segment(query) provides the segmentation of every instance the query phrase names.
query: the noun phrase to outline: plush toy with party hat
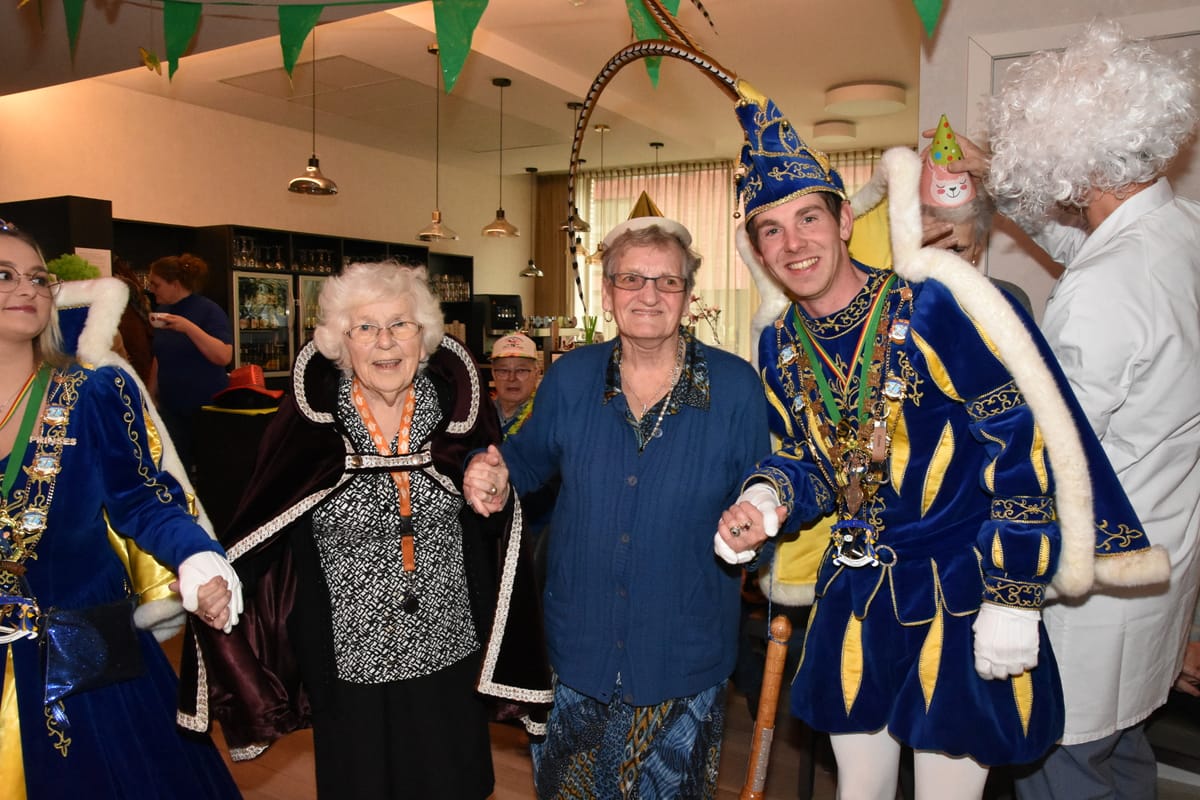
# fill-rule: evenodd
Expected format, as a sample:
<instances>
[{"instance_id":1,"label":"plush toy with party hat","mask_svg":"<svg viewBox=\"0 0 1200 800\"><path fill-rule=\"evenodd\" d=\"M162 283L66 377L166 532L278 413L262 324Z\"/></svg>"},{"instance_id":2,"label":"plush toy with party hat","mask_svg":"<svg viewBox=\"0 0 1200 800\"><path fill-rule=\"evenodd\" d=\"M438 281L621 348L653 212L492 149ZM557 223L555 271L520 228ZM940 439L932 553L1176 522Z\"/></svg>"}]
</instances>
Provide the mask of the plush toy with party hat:
<instances>
[{"instance_id":1,"label":"plush toy with party hat","mask_svg":"<svg viewBox=\"0 0 1200 800\"><path fill-rule=\"evenodd\" d=\"M921 203L931 209L954 209L966 207L978 196L978 191L970 174L951 172L948 168L950 164L963 158L963 153L947 117L943 114L940 118L933 141L925 153L920 188Z\"/></svg>"}]
</instances>

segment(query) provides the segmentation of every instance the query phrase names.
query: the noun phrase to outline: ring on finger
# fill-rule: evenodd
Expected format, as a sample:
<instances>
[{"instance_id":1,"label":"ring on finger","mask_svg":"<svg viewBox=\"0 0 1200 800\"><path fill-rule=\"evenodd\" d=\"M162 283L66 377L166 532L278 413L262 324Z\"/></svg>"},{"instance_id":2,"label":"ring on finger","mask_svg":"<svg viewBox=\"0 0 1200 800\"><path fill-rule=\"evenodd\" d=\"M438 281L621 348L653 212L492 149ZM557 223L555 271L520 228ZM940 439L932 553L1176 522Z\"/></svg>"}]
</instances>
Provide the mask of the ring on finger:
<instances>
[{"instance_id":1,"label":"ring on finger","mask_svg":"<svg viewBox=\"0 0 1200 800\"><path fill-rule=\"evenodd\" d=\"M735 537L739 537L743 532L749 528L749 525L735 525L730 528L730 532L731 536Z\"/></svg>"},{"instance_id":2,"label":"ring on finger","mask_svg":"<svg viewBox=\"0 0 1200 800\"><path fill-rule=\"evenodd\" d=\"M497 494L497 488L495 484L491 484L488 490L488 494L493 496Z\"/></svg>"},{"instance_id":3,"label":"ring on finger","mask_svg":"<svg viewBox=\"0 0 1200 800\"><path fill-rule=\"evenodd\" d=\"M210 623L215 622L215 616L209 613L204 613L203 616L206 621Z\"/></svg>"}]
</instances>

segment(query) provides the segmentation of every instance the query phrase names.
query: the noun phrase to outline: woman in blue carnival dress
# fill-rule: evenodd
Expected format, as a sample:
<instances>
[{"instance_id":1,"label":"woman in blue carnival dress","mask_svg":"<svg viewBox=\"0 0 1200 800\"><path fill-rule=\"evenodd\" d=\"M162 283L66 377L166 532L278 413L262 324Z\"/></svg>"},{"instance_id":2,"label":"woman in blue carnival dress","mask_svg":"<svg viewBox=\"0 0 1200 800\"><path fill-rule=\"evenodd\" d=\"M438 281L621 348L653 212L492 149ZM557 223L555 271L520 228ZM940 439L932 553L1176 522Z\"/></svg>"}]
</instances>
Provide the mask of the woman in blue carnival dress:
<instances>
[{"instance_id":1,"label":"woman in blue carnival dress","mask_svg":"<svg viewBox=\"0 0 1200 800\"><path fill-rule=\"evenodd\" d=\"M61 286L48 274L36 242L13 225L0 220L0 472L4 475L0 499L0 794L6 798L232 798L240 795L212 742L179 731L175 726L176 678L152 632L138 630L119 660L142 658L140 674L48 702L43 657L49 635L44 614L52 609L93 610L129 598L133 582L124 561L130 541L178 574L183 604L215 628L232 629L241 606L240 586L220 547L190 515L182 486L156 462L160 447L171 447L148 422L137 380L117 366L90 368L65 355L64 334L81 314L89 317L78 339L109 345L124 303L123 291L107 291L112 278L88 282L102 296L118 295L119 305L62 310L63 325L54 300ZM63 647L73 663L87 664L97 654L80 636ZM127 633L133 618L130 605L122 624Z\"/></svg>"}]
</instances>

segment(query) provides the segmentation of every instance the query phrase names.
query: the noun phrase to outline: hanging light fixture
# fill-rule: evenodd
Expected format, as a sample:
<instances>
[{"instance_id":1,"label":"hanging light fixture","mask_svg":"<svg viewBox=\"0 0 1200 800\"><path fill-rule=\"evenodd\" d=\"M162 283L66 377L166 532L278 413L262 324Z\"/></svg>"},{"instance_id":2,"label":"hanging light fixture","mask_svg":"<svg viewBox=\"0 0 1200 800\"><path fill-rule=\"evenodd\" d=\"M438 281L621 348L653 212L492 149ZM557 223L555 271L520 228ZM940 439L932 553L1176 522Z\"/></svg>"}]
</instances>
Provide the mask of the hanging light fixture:
<instances>
[{"instance_id":1,"label":"hanging light fixture","mask_svg":"<svg viewBox=\"0 0 1200 800\"><path fill-rule=\"evenodd\" d=\"M604 135L612 130L610 126L601 123L594 126L595 131L600 137L600 170L603 174L604 166ZM595 252L585 258L585 264L591 266L601 266L605 247L602 240L597 246Z\"/></svg>"},{"instance_id":2,"label":"hanging light fixture","mask_svg":"<svg viewBox=\"0 0 1200 800\"><path fill-rule=\"evenodd\" d=\"M591 228L587 221L582 218L579 214L578 208L574 206L570 218L560 226L560 230L566 232L573 231L577 233L589 233ZM578 116L579 111L583 108L584 103L576 101L571 101L566 104L572 113L572 122L569 134L568 141L573 140L575 126Z\"/></svg>"},{"instance_id":3,"label":"hanging light fixture","mask_svg":"<svg viewBox=\"0 0 1200 800\"><path fill-rule=\"evenodd\" d=\"M440 189L440 114L441 74L439 50L436 44L432 44L427 47L427 51L434 56L435 66L435 201L431 223L418 232L417 237L422 241L455 240L459 238L457 233L442 223L439 201Z\"/></svg>"},{"instance_id":4,"label":"hanging light fixture","mask_svg":"<svg viewBox=\"0 0 1200 800\"><path fill-rule=\"evenodd\" d=\"M530 218L530 256L527 267L519 273L519 277L534 278L544 277L544 272L535 264L534 251L536 240L536 203L537 183L536 179L537 167L525 167L526 171L531 177L530 204L531 211Z\"/></svg>"},{"instance_id":5,"label":"hanging light fixture","mask_svg":"<svg viewBox=\"0 0 1200 800\"><path fill-rule=\"evenodd\" d=\"M318 157L316 153L316 98L317 94L316 85L316 27L312 31L312 95L311 99L312 111L312 152L304 172L289 181L288 188L290 192L315 195L332 195L338 193L338 186L333 180L323 175L320 170Z\"/></svg>"},{"instance_id":6,"label":"hanging light fixture","mask_svg":"<svg viewBox=\"0 0 1200 800\"><path fill-rule=\"evenodd\" d=\"M519 230L506 220L502 202L503 164L503 99L504 89L512 84L510 79L501 77L492 79L493 85L499 87L500 97L499 114L500 118L499 129L499 182L500 186L498 207L495 219L481 229L481 235L485 236L510 238L519 236Z\"/></svg>"}]
</instances>

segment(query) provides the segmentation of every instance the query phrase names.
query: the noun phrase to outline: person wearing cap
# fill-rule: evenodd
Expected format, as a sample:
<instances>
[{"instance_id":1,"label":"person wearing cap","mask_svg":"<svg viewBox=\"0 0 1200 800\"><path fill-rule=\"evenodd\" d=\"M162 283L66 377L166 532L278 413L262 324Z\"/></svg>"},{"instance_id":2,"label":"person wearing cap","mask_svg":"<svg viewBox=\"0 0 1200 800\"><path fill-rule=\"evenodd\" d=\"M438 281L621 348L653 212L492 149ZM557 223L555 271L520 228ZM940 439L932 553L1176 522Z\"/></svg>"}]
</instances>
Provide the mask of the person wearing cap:
<instances>
[{"instance_id":1,"label":"person wearing cap","mask_svg":"<svg viewBox=\"0 0 1200 800\"><path fill-rule=\"evenodd\" d=\"M1200 387L1200 203L1176 196L1164 174L1194 133L1200 114L1200 73L1186 53L1168 54L1127 36L1117 23L1096 21L1060 51L1039 52L1010 68L1009 79L992 98L988 114L990 156L963 139L967 159L951 168L985 179L1000 211L1014 220L1065 269L1049 297L1043 321L1045 334L1133 504L1145 521L1147 534L1170 553L1170 583L1117 596L1099 591L1077 602L1054 602L1042 612L1065 682L1066 721L1063 739L1038 769L1016 781L1021 798L1152 797L1158 770L1142 724L1165 700L1180 671L1200 574Z\"/></svg>"},{"instance_id":2,"label":"person wearing cap","mask_svg":"<svg viewBox=\"0 0 1200 800\"><path fill-rule=\"evenodd\" d=\"M513 333L502 337L494 344L491 355L491 369L496 391L494 403L499 417L502 435L504 439L518 432L531 412L540 373L538 351L533 340L521 333Z\"/></svg>"},{"instance_id":3,"label":"person wearing cap","mask_svg":"<svg viewBox=\"0 0 1200 800\"><path fill-rule=\"evenodd\" d=\"M260 442L281 401L284 391L266 387L262 366L247 363L229 373L229 386L216 394L209 403L201 407L195 422L196 438L194 453L196 468L195 483L197 491L216 530L222 531L226 529L251 478Z\"/></svg>"},{"instance_id":4,"label":"person wearing cap","mask_svg":"<svg viewBox=\"0 0 1200 800\"><path fill-rule=\"evenodd\" d=\"M918 154L904 147L887 152L881 166L888 174L895 272L852 261L846 247L855 221L840 177L823 154L806 146L774 103L744 85L737 113L746 134L739 187L745 211L737 233L740 255L769 278L784 301L760 336L758 361L779 449L748 473L738 502L723 515L713 545L730 563L751 560L772 531L762 526L783 509L785 532L830 513L837 518L818 570L814 605L791 695L791 710L815 729L829 732L839 767L839 797L894 798L901 744L914 748L917 797L980 798L990 765L1032 761L1051 747L1063 730L1061 681L1038 613L1051 580L1062 592L1078 592L1102 572L1132 582L1162 579L1162 551L1151 550L1095 439L1075 434L1078 410L1031 322L967 263L946 249L921 248ZM1094 557L1100 526L1129 532L1110 546L1106 573Z\"/></svg>"},{"instance_id":5,"label":"person wearing cap","mask_svg":"<svg viewBox=\"0 0 1200 800\"><path fill-rule=\"evenodd\" d=\"M741 476L770 451L765 410L756 374L744 360L699 342L680 325L701 259L690 248L692 235L677 221L658 216L633 218L615 227L604 239L603 307L619 333L612 341L574 349L551 365L538 391L536 409L517 435L471 462L465 482L484 511L500 508L498 497L489 505L487 489L511 486L522 495L560 476L561 488L552 518L543 600L547 639L556 683L545 739L532 747L538 797L713 797L724 725L726 681L734 667L737 647L740 573L714 559L710 538L723 510L736 498Z\"/></svg>"}]
</instances>

